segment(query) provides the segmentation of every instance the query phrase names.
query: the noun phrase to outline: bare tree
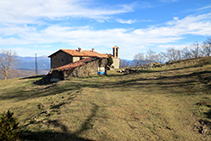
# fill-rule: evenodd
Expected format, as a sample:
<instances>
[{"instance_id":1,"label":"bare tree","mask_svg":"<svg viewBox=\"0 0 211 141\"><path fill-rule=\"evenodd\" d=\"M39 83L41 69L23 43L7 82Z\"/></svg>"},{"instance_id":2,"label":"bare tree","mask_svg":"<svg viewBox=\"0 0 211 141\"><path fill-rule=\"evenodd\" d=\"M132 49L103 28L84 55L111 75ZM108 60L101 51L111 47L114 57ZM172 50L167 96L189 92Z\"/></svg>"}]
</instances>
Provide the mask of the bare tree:
<instances>
[{"instance_id":1,"label":"bare tree","mask_svg":"<svg viewBox=\"0 0 211 141\"><path fill-rule=\"evenodd\" d=\"M156 62L160 63L164 63L166 59L164 55L160 53L158 54L157 54L154 56L156 61Z\"/></svg>"},{"instance_id":2,"label":"bare tree","mask_svg":"<svg viewBox=\"0 0 211 141\"><path fill-rule=\"evenodd\" d=\"M177 53L177 57L179 60L182 59L182 50L178 50L176 51Z\"/></svg>"},{"instance_id":3,"label":"bare tree","mask_svg":"<svg viewBox=\"0 0 211 141\"><path fill-rule=\"evenodd\" d=\"M153 50L149 49L148 51L147 49L146 60L148 63L146 64L150 64L152 62L156 62L156 54Z\"/></svg>"},{"instance_id":4,"label":"bare tree","mask_svg":"<svg viewBox=\"0 0 211 141\"><path fill-rule=\"evenodd\" d=\"M207 40L204 41L202 46L202 50L201 50L203 55L206 56L210 56L211 54L211 37L208 37Z\"/></svg>"},{"instance_id":5,"label":"bare tree","mask_svg":"<svg viewBox=\"0 0 211 141\"><path fill-rule=\"evenodd\" d=\"M128 67L132 65L131 64L129 61L122 59L120 61L120 68Z\"/></svg>"},{"instance_id":6,"label":"bare tree","mask_svg":"<svg viewBox=\"0 0 211 141\"><path fill-rule=\"evenodd\" d=\"M182 58L185 59L189 59L193 56L192 55L188 47L184 47L186 48L183 48L181 52L182 52Z\"/></svg>"},{"instance_id":7,"label":"bare tree","mask_svg":"<svg viewBox=\"0 0 211 141\"><path fill-rule=\"evenodd\" d=\"M200 57L200 46L198 42L197 42L193 43L194 44L190 47L190 51L192 55L192 58L196 58Z\"/></svg>"},{"instance_id":8,"label":"bare tree","mask_svg":"<svg viewBox=\"0 0 211 141\"><path fill-rule=\"evenodd\" d=\"M133 61L135 66L140 66L144 65L145 59L145 55L142 53L137 53L139 54L135 54Z\"/></svg>"},{"instance_id":9,"label":"bare tree","mask_svg":"<svg viewBox=\"0 0 211 141\"><path fill-rule=\"evenodd\" d=\"M173 47L169 48L168 48L166 52L167 53L162 52L162 55L166 57L166 60L170 61L174 61L180 59L181 57L181 52L178 50L177 50Z\"/></svg>"},{"instance_id":10,"label":"bare tree","mask_svg":"<svg viewBox=\"0 0 211 141\"><path fill-rule=\"evenodd\" d=\"M9 71L12 67L16 61L17 60L17 56L16 52L14 52L10 50L2 50L0 54L0 68L3 73L4 77L4 80L6 80L8 75Z\"/></svg>"}]
</instances>

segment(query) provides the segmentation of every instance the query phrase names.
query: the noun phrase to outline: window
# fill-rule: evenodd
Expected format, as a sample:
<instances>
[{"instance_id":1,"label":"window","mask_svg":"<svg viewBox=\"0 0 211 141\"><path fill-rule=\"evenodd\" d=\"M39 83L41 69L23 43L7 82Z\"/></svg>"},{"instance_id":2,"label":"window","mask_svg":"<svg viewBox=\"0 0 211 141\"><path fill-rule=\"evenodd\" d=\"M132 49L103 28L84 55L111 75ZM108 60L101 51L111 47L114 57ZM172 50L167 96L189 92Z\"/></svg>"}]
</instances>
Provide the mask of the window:
<instances>
[{"instance_id":1,"label":"window","mask_svg":"<svg viewBox=\"0 0 211 141\"><path fill-rule=\"evenodd\" d=\"M116 48L116 56L118 59L118 48Z\"/></svg>"}]
</instances>

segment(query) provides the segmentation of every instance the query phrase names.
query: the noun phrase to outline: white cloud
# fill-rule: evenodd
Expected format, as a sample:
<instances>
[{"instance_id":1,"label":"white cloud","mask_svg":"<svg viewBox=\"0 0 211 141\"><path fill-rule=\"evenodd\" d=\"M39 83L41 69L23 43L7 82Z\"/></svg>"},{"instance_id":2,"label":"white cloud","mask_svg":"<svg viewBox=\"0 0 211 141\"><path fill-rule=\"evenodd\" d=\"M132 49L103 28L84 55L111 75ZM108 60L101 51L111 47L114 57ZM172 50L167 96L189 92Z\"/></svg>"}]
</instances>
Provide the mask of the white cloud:
<instances>
[{"instance_id":1,"label":"white cloud","mask_svg":"<svg viewBox=\"0 0 211 141\"><path fill-rule=\"evenodd\" d=\"M211 9L211 5L208 5L200 8L189 10L186 11L188 12L195 11L199 11L207 9Z\"/></svg>"},{"instance_id":2,"label":"white cloud","mask_svg":"<svg viewBox=\"0 0 211 141\"><path fill-rule=\"evenodd\" d=\"M115 20L118 21L120 23L127 24L131 24L136 22L136 20L128 20L119 19Z\"/></svg>"},{"instance_id":3,"label":"white cloud","mask_svg":"<svg viewBox=\"0 0 211 141\"><path fill-rule=\"evenodd\" d=\"M180 18L176 17L173 17L174 20L178 20Z\"/></svg>"},{"instance_id":4,"label":"white cloud","mask_svg":"<svg viewBox=\"0 0 211 141\"><path fill-rule=\"evenodd\" d=\"M77 17L81 18L81 17L94 19L103 21L101 20L109 19L110 14L111 15L133 11L133 5L124 5L108 7L95 7L91 6L91 4L92 0L20 0L10 0L6 1L0 1L0 23L40 23L42 18L46 18L52 20L61 20L62 18L71 17Z\"/></svg>"},{"instance_id":5,"label":"white cloud","mask_svg":"<svg viewBox=\"0 0 211 141\"><path fill-rule=\"evenodd\" d=\"M52 46L50 45L36 45L33 47L40 48L50 48Z\"/></svg>"},{"instance_id":6,"label":"white cloud","mask_svg":"<svg viewBox=\"0 0 211 141\"><path fill-rule=\"evenodd\" d=\"M196 16L188 16L183 19L179 20L173 21L168 22L167 25L169 25L168 30L172 32L172 30L175 30L174 34L177 36L182 35L188 34L201 35L209 36L211 32L211 13L206 13L208 14L204 14Z\"/></svg>"},{"instance_id":7,"label":"white cloud","mask_svg":"<svg viewBox=\"0 0 211 141\"><path fill-rule=\"evenodd\" d=\"M176 44L168 44L162 45L158 45L158 47L166 50L168 48L173 48L181 50L182 49L186 47L191 46L189 45L193 43L189 43L189 44L180 45Z\"/></svg>"},{"instance_id":8,"label":"white cloud","mask_svg":"<svg viewBox=\"0 0 211 141\"><path fill-rule=\"evenodd\" d=\"M35 52L38 56L45 56L49 55L54 51L47 49L45 50L41 49L43 50L38 50L35 48L22 48L18 47L20 48L6 48L9 49L13 50L18 54L16 55L24 57L31 56L35 56Z\"/></svg>"},{"instance_id":9,"label":"white cloud","mask_svg":"<svg viewBox=\"0 0 211 141\"><path fill-rule=\"evenodd\" d=\"M109 29L93 30L91 26L75 27L62 26L56 25L52 25L39 31L36 27L20 26L12 24L8 24L0 28L0 45L20 45L37 44L35 45L44 44L46 45L54 43L60 43L69 44L71 47L76 48L79 46L85 49L89 49L95 47L97 51L101 52L101 49L106 50L110 50L110 48L116 45L120 46L121 52L120 57L126 59L132 56L138 52L142 51L149 46L165 47L166 44L171 44L176 42L185 37L183 36L190 34L194 35L211 36L211 13L195 16L188 16L182 19L174 20L168 22L161 26L156 26L148 28L142 29L129 29L119 28ZM46 46L50 51L52 47ZM59 46L58 49L63 47ZM158 45L162 44L162 46Z\"/></svg>"},{"instance_id":10,"label":"white cloud","mask_svg":"<svg viewBox=\"0 0 211 141\"><path fill-rule=\"evenodd\" d=\"M207 6L196 9L193 11L197 11L206 9L210 9L211 7L211 5L207 5Z\"/></svg>"}]
</instances>

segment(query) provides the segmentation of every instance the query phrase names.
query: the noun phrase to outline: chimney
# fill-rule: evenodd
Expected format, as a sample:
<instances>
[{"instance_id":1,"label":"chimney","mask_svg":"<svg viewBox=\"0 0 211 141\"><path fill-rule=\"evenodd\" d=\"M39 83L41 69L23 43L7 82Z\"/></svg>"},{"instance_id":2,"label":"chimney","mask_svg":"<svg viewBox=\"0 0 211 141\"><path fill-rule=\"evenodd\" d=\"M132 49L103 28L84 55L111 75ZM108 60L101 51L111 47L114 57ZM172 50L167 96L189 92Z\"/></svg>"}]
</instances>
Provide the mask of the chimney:
<instances>
[{"instance_id":1,"label":"chimney","mask_svg":"<svg viewBox=\"0 0 211 141\"><path fill-rule=\"evenodd\" d=\"M79 47L78 46L78 51L81 52L81 48Z\"/></svg>"},{"instance_id":2,"label":"chimney","mask_svg":"<svg viewBox=\"0 0 211 141\"><path fill-rule=\"evenodd\" d=\"M94 48L93 47L91 51L94 52Z\"/></svg>"}]
</instances>

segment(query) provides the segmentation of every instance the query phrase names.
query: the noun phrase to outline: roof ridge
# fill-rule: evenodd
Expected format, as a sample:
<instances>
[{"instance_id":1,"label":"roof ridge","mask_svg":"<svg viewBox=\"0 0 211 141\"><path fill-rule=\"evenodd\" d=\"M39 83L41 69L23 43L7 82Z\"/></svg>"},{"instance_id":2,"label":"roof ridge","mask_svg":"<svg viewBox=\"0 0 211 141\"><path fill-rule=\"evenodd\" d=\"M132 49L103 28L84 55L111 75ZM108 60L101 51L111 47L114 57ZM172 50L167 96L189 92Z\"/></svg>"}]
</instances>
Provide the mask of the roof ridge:
<instances>
[{"instance_id":1,"label":"roof ridge","mask_svg":"<svg viewBox=\"0 0 211 141\"><path fill-rule=\"evenodd\" d=\"M69 54L74 57L95 57L106 58L109 56L106 54L99 53L93 50L82 50L78 51L76 48L76 50L70 49L60 49L60 50L54 53L49 56L50 57L55 54L59 52L60 51L62 51L68 54Z\"/></svg>"}]
</instances>

